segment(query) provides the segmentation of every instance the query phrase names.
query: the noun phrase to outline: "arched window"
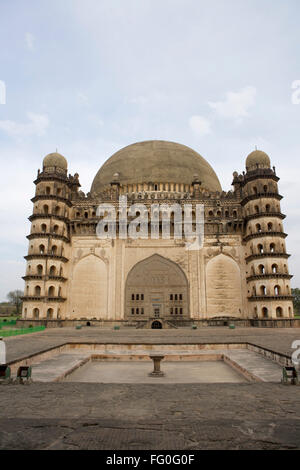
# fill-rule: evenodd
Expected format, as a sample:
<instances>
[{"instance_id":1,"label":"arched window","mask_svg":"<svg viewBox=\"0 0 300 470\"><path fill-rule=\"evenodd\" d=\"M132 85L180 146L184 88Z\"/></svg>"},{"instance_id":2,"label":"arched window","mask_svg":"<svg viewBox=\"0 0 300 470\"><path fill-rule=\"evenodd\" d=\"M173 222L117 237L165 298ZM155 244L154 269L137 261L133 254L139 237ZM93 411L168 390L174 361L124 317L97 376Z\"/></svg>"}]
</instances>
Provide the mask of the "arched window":
<instances>
[{"instance_id":1,"label":"arched window","mask_svg":"<svg viewBox=\"0 0 300 470\"><path fill-rule=\"evenodd\" d=\"M264 265L259 265L259 273L261 274L265 274L265 269Z\"/></svg>"},{"instance_id":2,"label":"arched window","mask_svg":"<svg viewBox=\"0 0 300 470\"><path fill-rule=\"evenodd\" d=\"M57 253L57 246L55 245L53 245L51 249L51 253L52 255L56 255Z\"/></svg>"},{"instance_id":3,"label":"arched window","mask_svg":"<svg viewBox=\"0 0 300 470\"><path fill-rule=\"evenodd\" d=\"M272 273L278 273L278 265L277 264L273 264L272 267Z\"/></svg>"},{"instance_id":4,"label":"arched window","mask_svg":"<svg viewBox=\"0 0 300 470\"><path fill-rule=\"evenodd\" d=\"M276 248L274 243L271 243L270 246L270 252L273 253L275 252L275 248Z\"/></svg>"},{"instance_id":5,"label":"arched window","mask_svg":"<svg viewBox=\"0 0 300 470\"><path fill-rule=\"evenodd\" d=\"M56 206L54 211L55 215L59 215L60 213L60 207L58 206Z\"/></svg>"},{"instance_id":6,"label":"arched window","mask_svg":"<svg viewBox=\"0 0 300 470\"><path fill-rule=\"evenodd\" d=\"M258 252L258 253L263 254L264 252L263 246L264 245L260 244L257 246Z\"/></svg>"},{"instance_id":7,"label":"arched window","mask_svg":"<svg viewBox=\"0 0 300 470\"><path fill-rule=\"evenodd\" d=\"M43 208L43 210L44 214L48 214L49 212L49 206L48 205L44 205Z\"/></svg>"},{"instance_id":8,"label":"arched window","mask_svg":"<svg viewBox=\"0 0 300 470\"><path fill-rule=\"evenodd\" d=\"M54 286L50 286L48 290L48 297L54 297L55 295L55 290Z\"/></svg>"},{"instance_id":9,"label":"arched window","mask_svg":"<svg viewBox=\"0 0 300 470\"><path fill-rule=\"evenodd\" d=\"M259 213L259 207L257 205L254 207L255 213Z\"/></svg>"},{"instance_id":10,"label":"arched window","mask_svg":"<svg viewBox=\"0 0 300 470\"><path fill-rule=\"evenodd\" d=\"M53 232L57 234L59 229L59 226L57 225L56 224L53 228Z\"/></svg>"},{"instance_id":11,"label":"arched window","mask_svg":"<svg viewBox=\"0 0 300 470\"><path fill-rule=\"evenodd\" d=\"M48 185L46 188L46 195L50 195L51 191L51 189Z\"/></svg>"},{"instance_id":12,"label":"arched window","mask_svg":"<svg viewBox=\"0 0 300 470\"><path fill-rule=\"evenodd\" d=\"M53 319L53 309L51 308L50 307L47 311L47 319Z\"/></svg>"},{"instance_id":13,"label":"arched window","mask_svg":"<svg viewBox=\"0 0 300 470\"><path fill-rule=\"evenodd\" d=\"M33 311L33 318L35 319L39 319L39 309L37 308L36 307Z\"/></svg>"},{"instance_id":14,"label":"arched window","mask_svg":"<svg viewBox=\"0 0 300 470\"><path fill-rule=\"evenodd\" d=\"M283 317L283 312L282 307L277 307L276 310L276 317L279 318Z\"/></svg>"},{"instance_id":15,"label":"arched window","mask_svg":"<svg viewBox=\"0 0 300 470\"><path fill-rule=\"evenodd\" d=\"M37 273L38 275L42 275L43 271L43 266L41 265L37 265Z\"/></svg>"},{"instance_id":16,"label":"arched window","mask_svg":"<svg viewBox=\"0 0 300 470\"><path fill-rule=\"evenodd\" d=\"M261 232L262 231L261 226L260 224L256 224L256 230L257 232Z\"/></svg>"},{"instance_id":17,"label":"arched window","mask_svg":"<svg viewBox=\"0 0 300 470\"><path fill-rule=\"evenodd\" d=\"M257 188L255 185L253 188L253 193L256 195L258 192Z\"/></svg>"},{"instance_id":18,"label":"arched window","mask_svg":"<svg viewBox=\"0 0 300 470\"><path fill-rule=\"evenodd\" d=\"M41 287L39 286L35 286L35 296L41 296Z\"/></svg>"},{"instance_id":19,"label":"arched window","mask_svg":"<svg viewBox=\"0 0 300 470\"><path fill-rule=\"evenodd\" d=\"M273 230L273 225L270 221L268 224L268 230L269 232Z\"/></svg>"},{"instance_id":20,"label":"arched window","mask_svg":"<svg viewBox=\"0 0 300 470\"><path fill-rule=\"evenodd\" d=\"M46 224L42 224L41 226L41 230L44 234L46 232L47 228Z\"/></svg>"},{"instance_id":21,"label":"arched window","mask_svg":"<svg viewBox=\"0 0 300 470\"><path fill-rule=\"evenodd\" d=\"M268 309L265 307L263 307L262 310L262 314L263 318L268 318Z\"/></svg>"},{"instance_id":22,"label":"arched window","mask_svg":"<svg viewBox=\"0 0 300 470\"><path fill-rule=\"evenodd\" d=\"M266 206L266 212L269 213L270 211L270 206L268 203Z\"/></svg>"},{"instance_id":23,"label":"arched window","mask_svg":"<svg viewBox=\"0 0 300 470\"><path fill-rule=\"evenodd\" d=\"M266 287L265 286L261 286L260 288L260 292L261 296L265 296L266 294Z\"/></svg>"},{"instance_id":24,"label":"arched window","mask_svg":"<svg viewBox=\"0 0 300 470\"><path fill-rule=\"evenodd\" d=\"M268 191L268 186L266 185L264 185L264 189L263 187L265 193L269 192Z\"/></svg>"},{"instance_id":25,"label":"arched window","mask_svg":"<svg viewBox=\"0 0 300 470\"><path fill-rule=\"evenodd\" d=\"M280 295L281 290L280 287L281 286L276 285L274 288L274 293L276 296Z\"/></svg>"},{"instance_id":26,"label":"arched window","mask_svg":"<svg viewBox=\"0 0 300 470\"><path fill-rule=\"evenodd\" d=\"M54 266L51 266L49 272L50 276L55 276L56 274L56 266L52 265Z\"/></svg>"},{"instance_id":27,"label":"arched window","mask_svg":"<svg viewBox=\"0 0 300 470\"><path fill-rule=\"evenodd\" d=\"M40 254L44 254L45 252L45 246L41 244L39 247L39 252Z\"/></svg>"}]
</instances>

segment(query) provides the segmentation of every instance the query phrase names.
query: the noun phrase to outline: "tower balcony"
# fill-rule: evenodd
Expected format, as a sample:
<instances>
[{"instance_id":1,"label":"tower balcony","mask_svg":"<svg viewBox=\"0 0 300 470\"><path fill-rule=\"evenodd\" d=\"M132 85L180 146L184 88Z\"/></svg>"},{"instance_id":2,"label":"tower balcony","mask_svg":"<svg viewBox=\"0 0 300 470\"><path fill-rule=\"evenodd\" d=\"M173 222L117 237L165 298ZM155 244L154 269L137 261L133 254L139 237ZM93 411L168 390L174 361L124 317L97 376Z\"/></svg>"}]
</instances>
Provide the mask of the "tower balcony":
<instances>
[{"instance_id":1,"label":"tower balcony","mask_svg":"<svg viewBox=\"0 0 300 470\"><path fill-rule=\"evenodd\" d=\"M251 302L266 301L293 301L293 298L295 298L291 295L278 295L270 296L266 295L262 295L260 296L254 296L248 297L248 300Z\"/></svg>"},{"instance_id":2,"label":"tower balcony","mask_svg":"<svg viewBox=\"0 0 300 470\"><path fill-rule=\"evenodd\" d=\"M277 237L285 239L288 235L287 234L283 232L273 231L263 231L254 233L248 235L243 238L244 242L247 242L253 239L257 238L268 237L273 237L271 238Z\"/></svg>"},{"instance_id":3,"label":"tower balcony","mask_svg":"<svg viewBox=\"0 0 300 470\"><path fill-rule=\"evenodd\" d=\"M28 220L32 222L33 221L37 219L53 219L62 221L68 224L69 220L67 217L51 213L46 214L44 213L35 213L28 217Z\"/></svg>"},{"instance_id":4,"label":"tower balcony","mask_svg":"<svg viewBox=\"0 0 300 470\"><path fill-rule=\"evenodd\" d=\"M47 297L49 296L40 296L30 295L28 296L24 296L20 298L25 302L28 301L50 302L65 302L66 300L67 299L59 296Z\"/></svg>"},{"instance_id":5,"label":"tower balcony","mask_svg":"<svg viewBox=\"0 0 300 470\"><path fill-rule=\"evenodd\" d=\"M294 276L286 273L279 274L281 273L265 273L267 274L262 274L252 275L246 278L247 282L253 281L273 279L285 279L290 280Z\"/></svg>"},{"instance_id":6,"label":"tower balcony","mask_svg":"<svg viewBox=\"0 0 300 470\"><path fill-rule=\"evenodd\" d=\"M291 255L286 253L280 252L270 252L266 253L262 253L252 254L244 259L246 260L246 263L248 263L253 260L257 259L270 258L281 258L288 259Z\"/></svg>"},{"instance_id":7,"label":"tower balcony","mask_svg":"<svg viewBox=\"0 0 300 470\"><path fill-rule=\"evenodd\" d=\"M37 194L39 195L35 195L30 201L34 203L41 200L53 200L57 202L62 202L69 206L67 207L72 207L72 203L69 199L59 195L47 194Z\"/></svg>"},{"instance_id":8,"label":"tower balcony","mask_svg":"<svg viewBox=\"0 0 300 470\"><path fill-rule=\"evenodd\" d=\"M274 218L279 218L282 220L286 218L286 215L280 212L261 212L257 213L245 216L244 219L247 222L254 219L261 218L271 217Z\"/></svg>"},{"instance_id":9,"label":"tower balcony","mask_svg":"<svg viewBox=\"0 0 300 470\"><path fill-rule=\"evenodd\" d=\"M251 201L264 198L275 199L279 201L283 198L283 196L277 193L273 193L263 192L261 193L253 194L245 196L245 198L241 201L241 205L243 206L247 204L250 200Z\"/></svg>"},{"instance_id":10,"label":"tower balcony","mask_svg":"<svg viewBox=\"0 0 300 470\"><path fill-rule=\"evenodd\" d=\"M63 256L59 255L50 254L46 253L47 254L30 254L23 257L28 261L28 260L37 259L54 259L59 260L64 262L68 262L68 259Z\"/></svg>"},{"instance_id":11,"label":"tower balcony","mask_svg":"<svg viewBox=\"0 0 300 470\"><path fill-rule=\"evenodd\" d=\"M62 276L48 275L38 275L32 274L34 275L26 275L21 278L26 281L34 280L46 280L44 281L50 280L62 282L66 282L67 280L68 279Z\"/></svg>"},{"instance_id":12,"label":"tower balcony","mask_svg":"<svg viewBox=\"0 0 300 470\"><path fill-rule=\"evenodd\" d=\"M29 234L26 238L29 239L27 240L42 238L51 238L61 240L65 242L66 243L70 243L70 239L61 234L50 232L37 232Z\"/></svg>"}]
</instances>

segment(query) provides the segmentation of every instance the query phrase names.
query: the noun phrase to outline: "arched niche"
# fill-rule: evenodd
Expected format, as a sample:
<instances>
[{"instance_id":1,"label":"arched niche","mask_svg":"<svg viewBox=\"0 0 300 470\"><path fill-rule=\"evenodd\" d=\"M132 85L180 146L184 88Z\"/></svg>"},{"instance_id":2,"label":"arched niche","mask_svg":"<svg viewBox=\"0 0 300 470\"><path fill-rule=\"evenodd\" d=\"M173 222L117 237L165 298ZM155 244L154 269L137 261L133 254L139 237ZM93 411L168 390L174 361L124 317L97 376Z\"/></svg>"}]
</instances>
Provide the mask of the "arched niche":
<instances>
[{"instance_id":1,"label":"arched niche","mask_svg":"<svg viewBox=\"0 0 300 470\"><path fill-rule=\"evenodd\" d=\"M125 318L133 321L142 320L163 318L174 321L189 318L189 297L187 277L179 265L172 261L159 255L155 254L137 263L130 271L126 279L125 294Z\"/></svg>"},{"instance_id":2,"label":"arched niche","mask_svg":"<svg viewBox=\"0 0 300 470\"><path fill-rule=\"evenodd\" d=\"M70 299L70 316L77 319L82 318L86 318L107 319L107 294L108 290L107 267L104 261L96 255L91 254L81 259L74 267L71 286Z\"/></svg>"},{"instance_id":3,"label":"arched niche","mask_svg":"<svg viewBox=\"0 0 300 470\"><path fill-rule=\"evenodd\" d=\"M207 307L207 313L208 317L226 316L235 317L242 317L242 303L241 280L241 274L238 264L231 257L221 254L215 257L208 262L206 268L206 285Z\"/></svg>"}]
</instances>

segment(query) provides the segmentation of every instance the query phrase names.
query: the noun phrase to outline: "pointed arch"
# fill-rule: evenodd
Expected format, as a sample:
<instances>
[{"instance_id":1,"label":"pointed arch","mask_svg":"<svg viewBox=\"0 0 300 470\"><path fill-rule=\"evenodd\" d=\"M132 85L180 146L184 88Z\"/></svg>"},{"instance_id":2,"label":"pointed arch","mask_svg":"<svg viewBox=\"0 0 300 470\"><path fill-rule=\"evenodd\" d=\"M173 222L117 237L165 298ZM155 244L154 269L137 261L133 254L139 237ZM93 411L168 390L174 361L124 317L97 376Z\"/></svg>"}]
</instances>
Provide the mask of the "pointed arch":
<instances>
[{"instance_id":1,"label":"pointed arch","mask_svg":"<svg viewBox=\"0 0 300 470\"><path fill-rule=\"evenodd\" d=\"M180 266L173 261L158 254L155 254L138 262L131 268L127 276L125 288L125 317L132 320L155 318L162 317L174 320L189 317L189 298L188 281L186 275ZM143 308L143 315L137 314Z\"/></svg>"},{"instance_id":2,"label":"pointed arch","mask_svg":"<svg viewBox=\"0 0 300 470\"><path fill-rule=\"evenodd\" d=\"M222 253L209 260L206 266L206 284L207 306L207 313L208 317L226 316L235 317L242 317L242 297L241 276L240 269L236 261L231 257Z\"/></svg>"},{"instance_id":3,"label":"pointed arch","mask_svg":"<svg viewBox=\"0 0 300 470\"><path fill-rule=\"evenodd\" d=\"M107 310L108 288L108 271L106 263L98 256L91 253L79 260L74 267L70 295L70 316L73 318L89 318L106 319L108 314Z\"/></svg>"}]
</instances>

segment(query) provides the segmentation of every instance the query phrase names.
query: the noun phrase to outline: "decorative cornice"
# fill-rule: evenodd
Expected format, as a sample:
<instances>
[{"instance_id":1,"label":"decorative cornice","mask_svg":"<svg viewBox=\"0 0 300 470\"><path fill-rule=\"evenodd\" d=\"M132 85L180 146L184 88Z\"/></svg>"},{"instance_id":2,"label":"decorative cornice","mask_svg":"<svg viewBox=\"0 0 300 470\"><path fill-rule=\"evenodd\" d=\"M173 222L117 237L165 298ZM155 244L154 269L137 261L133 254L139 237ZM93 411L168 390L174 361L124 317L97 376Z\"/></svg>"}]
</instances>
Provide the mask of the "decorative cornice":
<instances>
[{"instance_id":1,"label":"decorative cornice","mask_svg":"<svg viewBox=\"0 0 300 470\"><path fill-rule=\"evenodd\" d=\"M58 202L62 202L66 204L70 207L72 207L72 202L68 199L64 197L56 195L51 195L42 194L38 195L35 195L31 200L31 202L35 203L36 201L43 200L53 200Z\"/></svg>"},{"instance_id":2,"label":"decorative cornice","mask_svg":"<svg viewBox=\"0 0 300 470\"><path fill-rule=\"evenodd\" d=\"M47 254L30 254L23 257L27 260L38 259L55 259L60 260L64 262L68 262L68 259L64 257L59 255Z\"/></svg>"},{"instance_id":3,"label":"decorative cornice","mask_svg":"<svg viewBox=\"0 0 300 470\"><path fill-rule=\"evenodd\" d=\"M280 200L284 197L277 193L273 193L263 192L264 193L260 193L249 195L248 195L241 201L241 205L243 206L248 202L254 200L258 200L262 198L272 198L276 199L280 201Z\"/></svg>"},{"instance_id":4,"label":"decorative cornice","mask_svg":"<svg viewBox=\"0 0 300 470\"><path fill-rule=\"evenodd\" d=\"M268 217L284 219L286 218L286 215L279 212L260 212L255 214L247 215L243 219L247 222L254 219L260 218L264 218Z\"/></svg>"},{"instance_id":5,"label":"decorative cornice","mask_svg":"<svg viewBox=\"0 0 300 470\"><path fill-rule=\"evenodd\" d=\"M247 282L259 280L270 279L292 279L293 275L287 274L274 273L270 273L268 274L263 274L253 275L246 278Z\"/></svg>"},{"instance_id":6,"label":"decorative cornice","mask_svg":"<svg viewBox=\"0 0 300 470\"><path fill-rule=\"evenodd\" d=\"M267 232L263 231L265 232L259 232L253 233L248 235L243 238L244 242L248 242L250 240L257 238L268 237L272 237L272 238L276 237L283 238L285 239L288 235L286 233L282 232L277 232L273 231Z\"/></svg>"},{"instance_id":7,"label":"decorative cornice","mask_svg":"<svg viewBox=\"0 0 300 470\"><path fill-rule=\"evenodd\" d=\"M28 234L26 238L29 240L39 238L50 238L62 240L67 243L70 243L70 240L66 237L63 235L62 235L55 233L41 232L38 232L34 233Z\"/></svg>"},{"instance_id":8,"label":"decorative cornice","mask_svg":"<svg viewBox=\"0 0 300 470\"><path fill-rule=\"evenodd\" d=\"M254 296L248 297L248 300L252 302L261 301L274 301L282 300L291 301L293 300L293 296L291 295L285 295L269 296L265 295L267 296Z\"/></svg>"},{"instance_id":9,"label":"decorative cornice","mask_svg":"<svg viewBox=\"0 0 300 470\"><path fill-rule=\"evenodd\" d=\"M245 258L245 259L247 263L253 260L253 259L272 258L276 258L276 257L288 259L291 255L286 253L272 252L274 253L269 252L271 253L267 253L253 254Z\"/></svg>"}]
</instances>

